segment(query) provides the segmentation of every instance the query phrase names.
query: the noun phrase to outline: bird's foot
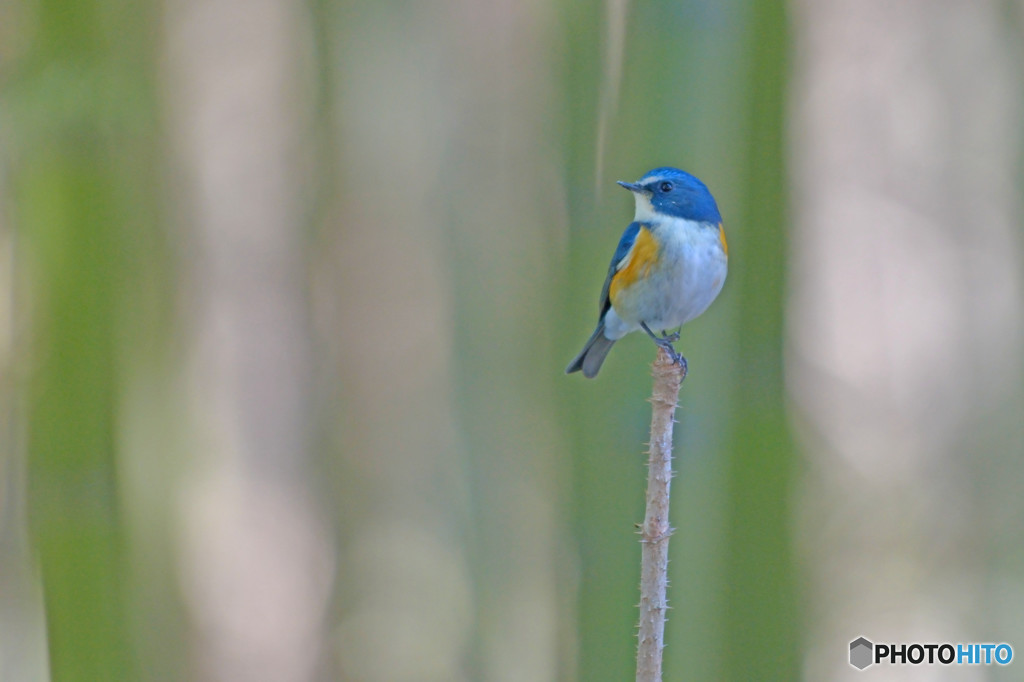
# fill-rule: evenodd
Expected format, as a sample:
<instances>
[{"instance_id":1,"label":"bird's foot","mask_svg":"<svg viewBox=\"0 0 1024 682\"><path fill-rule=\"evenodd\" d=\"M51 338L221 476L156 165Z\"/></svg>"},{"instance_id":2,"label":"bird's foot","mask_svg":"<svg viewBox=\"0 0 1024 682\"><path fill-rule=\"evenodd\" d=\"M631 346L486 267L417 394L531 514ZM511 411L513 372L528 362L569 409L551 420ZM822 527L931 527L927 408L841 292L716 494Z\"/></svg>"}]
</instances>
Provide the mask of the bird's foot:
<instances>
[{"instance_id":1,"label":"bird's foot","mask_svg":"<svg viewBox=\"0 0 1024 682\"><path fill-rule=\"evenodd\" d=\"M666 339L664 343L658 343L659 347L665 350L674 364L680 365L685 375L688 368L686 359L682 354L675 350L675 349L671 342Z\"/></svg>"},{"instance_id":2,"label":"bird's foot","mask_svg":"<svg viewBox=\"0 0 1024 682\"><path fill-rule=\"evenodd\" d=\"M679 333L678 331L671 334L665 333L661 336L656 335L645 323L641 323L641 327L659 347L666 351L674 364L680 365L685 375L687 368L687 362L684 356L674 349L673 342L679 339Z\"/></svg>"}]
</instances>

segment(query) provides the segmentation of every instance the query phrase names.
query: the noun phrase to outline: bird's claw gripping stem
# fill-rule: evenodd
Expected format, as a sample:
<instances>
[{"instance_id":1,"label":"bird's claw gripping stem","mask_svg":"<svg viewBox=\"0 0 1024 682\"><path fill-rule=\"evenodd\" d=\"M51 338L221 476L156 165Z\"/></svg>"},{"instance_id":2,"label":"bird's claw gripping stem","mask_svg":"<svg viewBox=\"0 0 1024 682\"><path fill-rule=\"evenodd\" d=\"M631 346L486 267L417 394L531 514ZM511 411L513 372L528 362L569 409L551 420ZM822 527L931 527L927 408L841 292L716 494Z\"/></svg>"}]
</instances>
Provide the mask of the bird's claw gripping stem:
<instances>
[{"instance_id":1,"label":"bird's claw gripping stem","mask_svg":"<svg viewBox=\"0 0 1024 682\"><path fill-rule=\"evenodd\" d=\"M640 322L640 326L651 338L658 346L666 351L674 363L680 365L685 375L688 368L686 358L674 349L673 342L679 339L679 330L669 335L666 331L663 336L657 336L644 322Z\"/></svg>"}]
</instances>

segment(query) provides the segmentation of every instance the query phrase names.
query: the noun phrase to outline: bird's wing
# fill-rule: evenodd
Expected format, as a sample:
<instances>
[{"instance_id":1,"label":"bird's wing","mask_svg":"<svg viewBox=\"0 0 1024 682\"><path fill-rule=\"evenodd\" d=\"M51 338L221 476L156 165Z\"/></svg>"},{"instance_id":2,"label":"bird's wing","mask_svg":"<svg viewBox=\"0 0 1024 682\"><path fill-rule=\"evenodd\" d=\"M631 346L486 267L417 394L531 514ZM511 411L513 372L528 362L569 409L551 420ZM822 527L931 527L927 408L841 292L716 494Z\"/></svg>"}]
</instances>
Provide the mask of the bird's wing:
<instances>
[{"instance_id":1,"label":"bird's wing","mask_svg":"<svg viewBox=\"0 0 1024 682\"><path fill-rule=\"evenodd\" d=\"M632 222L623 233L610 264L607 276L602 289L600 301L600 314L602 318L611 305L609 291L613 277L618 270L624 267L626 258L634 244L642 224L638 222Z\"/></svg>"}]
</instances>

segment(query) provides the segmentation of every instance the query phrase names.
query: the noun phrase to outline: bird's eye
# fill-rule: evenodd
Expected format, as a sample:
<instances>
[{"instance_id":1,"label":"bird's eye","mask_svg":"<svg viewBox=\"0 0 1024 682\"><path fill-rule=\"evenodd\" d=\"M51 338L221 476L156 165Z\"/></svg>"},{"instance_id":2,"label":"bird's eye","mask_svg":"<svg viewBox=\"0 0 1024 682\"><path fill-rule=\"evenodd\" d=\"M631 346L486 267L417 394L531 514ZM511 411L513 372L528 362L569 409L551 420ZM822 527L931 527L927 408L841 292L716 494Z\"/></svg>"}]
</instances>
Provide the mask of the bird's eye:
<instances>
[{"instance_id":1,"label":"bird's eye","mask_svg":"<svg viewBox=\"0 0 1024 682\"><path fill-rule=\"evenodd\" d=\"M672 183L667 181L660 184L660 190L666 193L670 192L673 188Z\"/></svg>"}]
</instances>

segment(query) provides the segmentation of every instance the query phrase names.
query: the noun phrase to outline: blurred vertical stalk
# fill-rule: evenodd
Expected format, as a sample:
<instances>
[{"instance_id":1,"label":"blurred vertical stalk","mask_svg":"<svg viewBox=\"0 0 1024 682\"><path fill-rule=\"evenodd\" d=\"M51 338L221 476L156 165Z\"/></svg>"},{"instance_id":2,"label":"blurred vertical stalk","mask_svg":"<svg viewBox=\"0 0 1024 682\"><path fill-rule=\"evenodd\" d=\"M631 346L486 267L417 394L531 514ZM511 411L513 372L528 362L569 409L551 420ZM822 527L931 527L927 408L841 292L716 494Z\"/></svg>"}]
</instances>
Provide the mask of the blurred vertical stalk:
<instances>
[{"instance_id":1,"label":"blurred vertical stalk","mask_svg":"<svg viewBox=\"0 0 1024 682\"><path fill-rule=\"evenodd\" d=\"M301 184L305 118L309 96L302 54L307 47L307 8L292 0L179 0L168 5L165 65L171 113L169 119L185 184L178 203L197 257L189 260L189 399L195 421L196 454L181 506L183 592L194 629L193 667L201 679L228 681L311 680L321 676L326 644L325 621L333 574L333 547L311 485L311 349L306 282L307 264Z\"/></svg>"},{"instance_id":2,"label":"blurred vertical stalk","mask_svg":"<svg viewBox=\"0 0 1024 682\"><path fill-rule=\"evenodd\" d=\"M21 332L26 311L16 303L24 288L15 285L21 272L16 265L13 227L8 220L5 168L0 163L0 634L0 680L22 680L45 679L47 668L42 596L37 573L34 569L27 525L26 452L24 426L24 404L19 391L25 383L24 369L25 339Z\"/></svg>"},{"instance_id":3,"label":"blurred vertical stalk","mask_svg":"<svg viewBox=\"0 0 1024 682\"><path fill-rule=\"evenodd\" d=\"M788 38L787 16L783 0L765 0L752 3L748 37L747 152L747 191L738 223L743 226L742 238L732 254L730 274L740 298L738 367L734 424L728 469L729 518L727 525L723 679L759 679L767 669L776 680L799 678L798 617L792 550L790 499L795 451L786 421L782 366L783 313L787 203L784 133Z\"/></svg>"},{"instance_id":4,"label":"blurred vertical stalk","mask_svg":"<svg viewBox=\"0 0 1024 682\"><path fill-rule=\"evenodd\" d=\"M133 289L131 258L140 223L147 224L143 168L148 148L141 138L153 118L147 82L149 13L113 0L43 0L31 6L31 38L23 43L26 52L16 55L15 75L4 89L4 115L10 126L12 216L19 228L31 308L32 368L27 401L31 533L43 580L51 673L53 681L137 679L132 643L126 619L128 574L116 466L116 398L119 373L118 338L123 329L125 292Z\"/></svg>"},{"instance_id":5,"label":"blurred vertical stalk","mask_svg":"<svg viewBox=\"0 0 1024 682\"><path fill-rule=\"evenodd\" d=\"M24 180L23 191L39 193L23 205L22 223L30 230L45 223L55 250L37 272L39 287L47 291L35 301L36 348L42 352L33 374L30 405L30 517L35 548L38 553L44 585L52 680L131 679L130 650L125 620L123 530L118 506L114 444L114 337L113 282L121 270L113 248L113 233L119 226L111 208L115 188L96 162L101 149L89 143L73 158L53 153Z\"/></svg>"}]
</instances>

